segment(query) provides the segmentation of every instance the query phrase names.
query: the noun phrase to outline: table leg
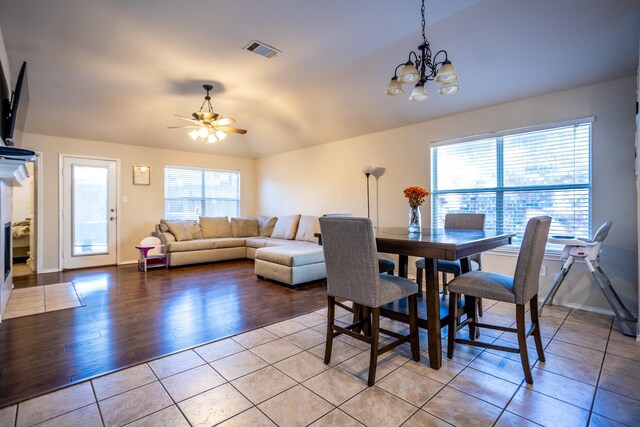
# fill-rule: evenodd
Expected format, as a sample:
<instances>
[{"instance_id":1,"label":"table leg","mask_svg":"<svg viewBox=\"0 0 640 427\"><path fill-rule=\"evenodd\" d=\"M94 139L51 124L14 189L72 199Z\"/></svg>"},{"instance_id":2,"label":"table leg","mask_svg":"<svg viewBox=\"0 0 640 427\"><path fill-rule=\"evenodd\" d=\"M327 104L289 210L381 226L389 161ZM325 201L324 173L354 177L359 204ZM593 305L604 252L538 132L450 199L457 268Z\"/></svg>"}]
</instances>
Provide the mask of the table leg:
<instances>
[{"instance_id":1,"label":"table leg","mask_svg":"<svg viewBox=\"0 0 640 427\"><path fill-rule=\"evenodd\" d=\"M406 255L399 255L399 262L398 273L399 277L402 277L407 278L408 274L408 256Z\"/></svg>"},{"instance_id":2,"label":"table leg","mask_svg":"<svg viewBox=\"0 0 640 427\"><path fill-rule=\"evenodd\" d=\"M426 294L425 299L427 310L428 345L430 365L433 369L440 369L442 362L441 333L440 310L440 301L437 276L437 260L433 259L425 258Z\"/></svg>"}]
</instances>

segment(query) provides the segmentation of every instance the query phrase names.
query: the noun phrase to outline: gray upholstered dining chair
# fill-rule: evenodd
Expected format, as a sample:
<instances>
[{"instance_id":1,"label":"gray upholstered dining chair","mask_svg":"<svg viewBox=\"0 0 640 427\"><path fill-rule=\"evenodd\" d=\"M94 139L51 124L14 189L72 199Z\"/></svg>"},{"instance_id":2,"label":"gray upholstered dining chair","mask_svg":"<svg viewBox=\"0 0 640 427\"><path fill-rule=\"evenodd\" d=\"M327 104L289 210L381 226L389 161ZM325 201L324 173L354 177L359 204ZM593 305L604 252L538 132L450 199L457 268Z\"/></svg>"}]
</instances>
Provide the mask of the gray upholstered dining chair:
<instances>
[{"instance_id":1,"label":"gray upholstered dining chair","mask_svg":"<svg viewBox=\"0 0 640 427\"><path fill-rule=\"evenodd\" d=\"M445 221L444 228L451 230L483 230L485 225L485 213L448 213L445 217ZM460 260L451 261L449 260L437 260L437 270L442 273L443 296L448 294L446 275L451 274L456 277L463 273ZM420 289L422 288L423 276L423 272L425 269L425 260L423 258L416 260L416 281ZM471 271L481 270L481 254L474 254L469 257ZM478 315L482 316L483 312L482 305L482 301L479 297L477 300L478 308Z\"/></svg>"},{"instance_id":2,"label":"gray upholstered dining chair","mask_svg":"<svg viewBox=\"0 0 640 427\"><path fill-rule=\"evenodd\" d=\"M330 364L333 338L342 334L346 334L371 345L368 381L369 387L375 383L376 367L378 356L406 342L410 342L413 360L420 361L419 342L417 324L417 287L415 283L405 278L379 273L375 235L372 222L368 218L345 217L321 217L320 222L327 275L328 312L326 345L324 363ZM380 315L385 313L381 306L403 298L408 298L409 315L409 335L403 335L380 328ZM347 307L335 298L353 301L354 311L358 311L362 314L350 325L344 327L335 323L335 306ZM379 332L397 339L379 349Z\"/></svg>"},{"instance_id":3,"label":"gray upholstered dining chair","mask_svg":"<svg viewBox=\"0 0 640 427\"><path fill-rule=\"evenodd\" d=\"M483 230L485 225L485 214L453 213L448 213L445 217L444 229L473 230ZM438 272L442 273L443 292L446 296L447 290L446 273L452 274L455 278L462 273L461 265L459 260L452 261L446 260L437 260ZM416 260L416 281L420 287L422 287L423 277L423 272L425 269L425 260L423 258ZM481 270L481 254L475 254L470 257L471 270Z\"/></svg>"},{"instance_id":4,"label":"gray upholstered dining chair","mask_svg":"<svg viewBox=\"0 0 640 427\"><path fill-rule=\"evenodd\" d=\"M387 259L383 258L379 258L378 263L379 273L386 273L390 275L393 275L395 271L395 265L394 261ZM334 213L330 214L324 214L323 217L352 217L352 214L344 213ZM321 244L321 239L320 242Z\"/></svg>"},{"instance_id":5,"label":"gray upholstered dining chair","mask_svg":"<svg viewBox=\"0 0 640 427\"><path fill-rule=\"evenodd\" d=\"M538 314L538 301L539 275L552 218L548 216L538 216L530 219L527 224L513 276L490 272L474 271L454 278L449 284L449 313L447 358L453 358L454 342L511 352L519 353L526 381L529 385L533 383L526 342L527 337L533 334L539 361L545 361L541 338ZM516 304L516 329L477 322L475 314L476 307L475 298L487 298ZM485 328L517 333L518 348L507 347L475 341L475 328ZM470 340L456 338L457 332L468 324ZM525 332L525 315L527 302L529 302L531 322L529 329ZM464 294L466 302L463 309L458 307L457 294ZM458 323L458 319L466 312L466 320Z\"/></svg>"}]
</instances>

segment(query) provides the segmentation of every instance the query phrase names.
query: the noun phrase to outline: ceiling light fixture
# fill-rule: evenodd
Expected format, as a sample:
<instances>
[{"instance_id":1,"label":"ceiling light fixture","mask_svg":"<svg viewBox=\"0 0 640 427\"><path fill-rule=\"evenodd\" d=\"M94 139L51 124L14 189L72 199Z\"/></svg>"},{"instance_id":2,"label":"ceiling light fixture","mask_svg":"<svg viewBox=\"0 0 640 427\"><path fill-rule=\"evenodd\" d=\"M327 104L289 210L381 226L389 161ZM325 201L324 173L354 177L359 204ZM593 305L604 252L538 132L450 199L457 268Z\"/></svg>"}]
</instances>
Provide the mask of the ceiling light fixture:
<instances>
[{"instance_id":1,"label":"ceiling light fixture","mask_svg":"<svg viewBox=\"0 0 640 427\"><path fill-rule=\"evenodd\" d=\"M247 134L247 130L226 126L236 121L230 117L225 117L213 111L210 93L214 86L206 84L202 86L206 91L206 95L199 111L192 114L193 118L189 118L178 115L175 116L191 123L190 125L168 127L172 129L180 128L193 129L189 132L189 136L194 140L200 139L209 143L214 143L222 140L226 137L228 133Z\"/></svg>"},{"instance_id":2,"label":"ceiling light fixture","mask_svg":"<svg viewBox=\"0 0 640 427\"><path fill-rule=\"evenodd\" d=\"M428 97L425 85L427 81L434 80L442 84L437 93L444 95L449 95L458 92L460 88L457 84L458 77L453 66L449 60L446 50L439 50L432 58L432 52L428 41L425 34L425 7L424 0L422 0L421 14L422 18L422 42L418 47L418 53L410 51L408 61L397 66L395 70L394 75L390 81L385 92L387 95L396 96L404 94L404 90L401 84L416 83L409 99L413 101L426 101ZM440 62L436 60L440 54L444 54L444 60ZM399 67L402 67L399 74L398 72Z\"/></svg>"}]
</instances>

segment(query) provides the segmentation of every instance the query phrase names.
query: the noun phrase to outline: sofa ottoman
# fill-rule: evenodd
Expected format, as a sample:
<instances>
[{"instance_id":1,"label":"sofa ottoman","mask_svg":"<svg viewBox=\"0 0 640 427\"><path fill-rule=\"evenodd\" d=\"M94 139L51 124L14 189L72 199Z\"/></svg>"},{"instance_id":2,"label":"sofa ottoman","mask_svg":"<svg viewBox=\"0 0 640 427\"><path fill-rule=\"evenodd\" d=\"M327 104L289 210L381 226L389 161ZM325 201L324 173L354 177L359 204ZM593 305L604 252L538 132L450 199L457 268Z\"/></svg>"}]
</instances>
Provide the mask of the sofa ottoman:
<instances>
[{"instance_id":1,"label":"sofa ottoman","mask_svg":"<svg viewBox=\"0 0 640 427\"><path fill-rule=\"evenodd\" d=\"M255 250L255 273L260 279L265 278L277 281L292 286L326 278L326 271L322 247L313 243L301 244L284 246L264 247Z\"/></svg>"}]
</instances>

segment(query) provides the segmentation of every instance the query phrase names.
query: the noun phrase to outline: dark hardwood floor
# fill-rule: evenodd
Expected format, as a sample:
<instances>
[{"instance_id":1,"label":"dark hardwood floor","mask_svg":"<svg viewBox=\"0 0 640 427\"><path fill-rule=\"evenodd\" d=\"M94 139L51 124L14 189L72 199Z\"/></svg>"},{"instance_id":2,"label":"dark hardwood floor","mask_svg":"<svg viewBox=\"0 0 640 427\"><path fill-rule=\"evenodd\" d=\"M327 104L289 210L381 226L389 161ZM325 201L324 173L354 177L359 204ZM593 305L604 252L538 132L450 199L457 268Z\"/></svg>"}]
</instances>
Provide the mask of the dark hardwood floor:
<instances>
[{"instance_id":1,"label":"dark hardwood floor","mask_svg":"<svg viewBox=\"0 0 640 427\"><path fill-rule=\"evenodd\" d=\"M137 271L136 265L90 269L20 277L13 279L17 288L72 281L86 307L82 307L5 320L0 325L0 408L68 385L202 344L304 314L326 306L326 284L320 281L294 290L255 277L253 260L241 260L170 269L154 269L145 274Z\"/></svg>"}]
</instances>

